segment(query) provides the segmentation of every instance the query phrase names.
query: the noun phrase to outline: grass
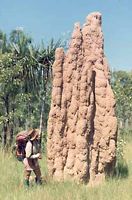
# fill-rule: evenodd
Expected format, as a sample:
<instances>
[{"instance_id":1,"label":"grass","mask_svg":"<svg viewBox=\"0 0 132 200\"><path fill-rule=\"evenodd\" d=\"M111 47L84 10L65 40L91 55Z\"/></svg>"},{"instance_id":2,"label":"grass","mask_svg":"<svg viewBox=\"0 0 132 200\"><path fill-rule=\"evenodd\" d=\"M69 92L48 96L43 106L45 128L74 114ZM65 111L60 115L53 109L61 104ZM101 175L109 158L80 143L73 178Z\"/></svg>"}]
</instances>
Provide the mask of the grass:
<instances>
[{"instance_id":1,"label":"grass","mask_svg":"<svg viewBox=\"0 0 132 200\"><path fill-rule=\"evenodd\" d=\"M100 185L93 188L91 188L86 185L79 185L75 183L71 182L67 182L61 183L55 182L47 178L47 182L41 186L37 186L33 185L32 187L27 190L23 187L23 164L15 160L11 154L8 154L1 151L0 156L1 165L0 166L0 200L131 200L132 198L132 158L131 160L132 154L132 140L128 140L124 148L124 155L126 163L128 167L128 176L121 176L109 179ZM48 176L47 175L46 160L44 157L40 163L42 171L44 177Z\"/></svg>"}]
</instances>

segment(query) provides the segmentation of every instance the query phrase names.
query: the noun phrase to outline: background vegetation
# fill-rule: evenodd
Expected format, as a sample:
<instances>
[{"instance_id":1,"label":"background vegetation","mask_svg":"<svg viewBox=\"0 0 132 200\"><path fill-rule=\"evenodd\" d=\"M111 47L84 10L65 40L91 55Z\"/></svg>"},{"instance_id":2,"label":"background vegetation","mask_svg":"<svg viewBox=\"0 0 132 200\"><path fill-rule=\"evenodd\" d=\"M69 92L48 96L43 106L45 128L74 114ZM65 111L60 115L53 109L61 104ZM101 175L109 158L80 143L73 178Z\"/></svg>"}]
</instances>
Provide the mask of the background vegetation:
<instances>
[{"instance_id":1,"label":"background vegetation","mask_svg":"<svg viewBox=\"0 0 132 200\"><path fill-rule=\"evenodd\" d=\"M18 131L32 127L40 128L42 132L46 132L47 119L50 105L50 90L51 92L52 66L54 59L55 49L60 46L60 41L54 42L53 38L49 44L45 47L43 43L39 46L33 45L32 39L21 30L13 30L11 33L9 38L7 38L6 34L0 31L0 134L0 142L2 146L7 148L12 145L14 136Z\"/></svg>"}]
</instances>

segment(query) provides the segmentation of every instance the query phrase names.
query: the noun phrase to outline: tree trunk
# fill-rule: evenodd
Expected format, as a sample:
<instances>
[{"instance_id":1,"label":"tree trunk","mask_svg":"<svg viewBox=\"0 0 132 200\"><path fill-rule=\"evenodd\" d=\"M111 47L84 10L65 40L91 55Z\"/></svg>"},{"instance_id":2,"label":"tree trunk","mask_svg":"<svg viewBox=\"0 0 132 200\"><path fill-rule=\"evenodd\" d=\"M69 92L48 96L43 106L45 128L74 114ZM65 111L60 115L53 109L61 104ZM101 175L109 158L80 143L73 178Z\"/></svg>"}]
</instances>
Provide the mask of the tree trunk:
<instances>
[{"instance_id":1,"label":"tree trunk","mask_svg":"<svg viewBox=\"0 0 132 200\"><path fill-rule=\"evenodd\" d=\"M42 137L43 123L43 117L45 105L45 97L43 97L41 110L40 121L40 129L39 127L40 131L40 148L42 144Z\"/></svg>"}]
</instances>

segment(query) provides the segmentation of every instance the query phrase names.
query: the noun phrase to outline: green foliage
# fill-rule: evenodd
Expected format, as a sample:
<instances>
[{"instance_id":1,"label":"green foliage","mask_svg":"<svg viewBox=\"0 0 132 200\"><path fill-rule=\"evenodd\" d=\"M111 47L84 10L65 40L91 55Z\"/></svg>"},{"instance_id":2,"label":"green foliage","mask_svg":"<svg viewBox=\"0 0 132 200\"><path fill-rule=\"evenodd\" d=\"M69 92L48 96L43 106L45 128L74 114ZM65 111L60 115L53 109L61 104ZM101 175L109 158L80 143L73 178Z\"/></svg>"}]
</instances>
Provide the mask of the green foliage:
<instances>
[{"instance_id":1,"label":"green foliage","mask_svg":"<svg viewBox=\"0 0 132 200\"><path fill-rule=\"evenodd\" d=\"M119 161L123 160L124 156L123 152L123 148L125 144L125 142L123 138L119 135L118 134L117 145L117 160Z\"/></svg>"},{"instance_id":2,"label":"green foliage","mask_svg":"<svg viewBox=\"0 0 132 200\"><path fill-rule=\"evenodd\" d=\"M125 159L124 151L124 147L126 144L126 143L122 134L120 134L122 133L118 134L117 143L116 156L117 160L116 158L116 164L115 168L114 175L115 176L119 178L119 177L122 178L126 178L128 175L128 166Z\"/></svg>"},{"instance_id":3,"label":"green foliage","mask_svg":"<svg viewBox=\"0 0 132 200\"><path fill-rule=\"evenodd\" d=\"M132 125L132 72L120 71L116 71L112 73L112 88L113 88L116 99L116 110L119 121L122 122L122 128L125 127L126 123L128 123L127 126Z\"/></svg>"},{"instance_id":4,"label":"green foliage","mask_svg":"<svg viewBox=\"0 0 132 200\"><path fill-rule=\"evenodd\" d=\"M128 167L125 159L124 158L124 152L123 150L125 145L125 141L128 140L128 136L130 140L131 139L132 133L132 91L132 72L120 71L116 71L112 73L112 79L111 81L113 90L115 95L116 101L116 114L118 118L118 123L119 131L117 141L117 158L115 171L115 175L119 177L124 177L128 176Z\"/></svg>"},{"instance_id":5,"label":"green foliage","mask_svg":"<svg viewBox=\"0 0 132 200\"><path fill-rule=\"evenodd\" d=\"M50 104L51 83L51 79L52 65L54 61L55 53L56 48L60 45L60 41L55 43L53 38L46 48L43 43L40 47L33 46L32 39L21 30L13 30L10 35L8 40L5 33L0 32L0 70L0 125L1 137L4 145L12 142L14 133L22 129L26 129L30 127L34 127L39 128L40 125L44 132L46 128Z\"/></svg>"}]
</instances>

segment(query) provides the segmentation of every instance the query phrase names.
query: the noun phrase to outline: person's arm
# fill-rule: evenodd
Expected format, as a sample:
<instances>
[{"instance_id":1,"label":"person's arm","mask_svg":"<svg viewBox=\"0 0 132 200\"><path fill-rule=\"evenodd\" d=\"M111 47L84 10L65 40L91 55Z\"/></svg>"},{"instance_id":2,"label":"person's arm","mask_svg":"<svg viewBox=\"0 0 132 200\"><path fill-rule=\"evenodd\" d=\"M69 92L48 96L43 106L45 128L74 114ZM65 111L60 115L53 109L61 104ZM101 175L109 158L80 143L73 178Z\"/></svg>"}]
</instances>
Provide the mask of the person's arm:
<instances>
[{"instance_id":1,"label":"person's arm","mask_svg":"<svg viewBox=\"0 0 132 200\"><path fill-rule=\"evenodd\" d=\"M32 145L33 144L29 141L28 141L25 149L26 153L26 158L31 158L32 159L39 158L40 154L41 153L33 154L32 153L32 148L33 150Z\"/></svg>"}]
</instances>

